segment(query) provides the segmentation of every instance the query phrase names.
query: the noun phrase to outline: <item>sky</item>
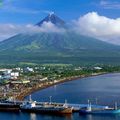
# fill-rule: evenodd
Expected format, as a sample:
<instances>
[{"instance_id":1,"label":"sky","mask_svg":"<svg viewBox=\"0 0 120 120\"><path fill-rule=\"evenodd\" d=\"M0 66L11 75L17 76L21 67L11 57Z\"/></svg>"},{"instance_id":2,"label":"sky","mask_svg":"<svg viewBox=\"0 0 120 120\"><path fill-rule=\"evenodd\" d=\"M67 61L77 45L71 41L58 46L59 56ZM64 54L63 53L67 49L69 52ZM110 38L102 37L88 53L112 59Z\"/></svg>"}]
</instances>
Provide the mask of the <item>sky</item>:
<instances>
[{"instance_id":1,"label":"sky","mask_svg":"<svg viewBox=\"0 0 120 120\"><path fill-rule=\"evenodd\" d=\"M116 44L120 43L120 13L119 15L120 7L120 0L0 0L0 40L3 40L23 31L23 27L25 28L24 30L30 29L34 29L36 31L39 29L32 26L32 24L34 25L35 24L42 20L48 13L54 11L56 15L57 15L65 21L70 23L74 26L73 30L81 34L81 33L89 36L101 39L104 41L110 42ZM47 24L43 26L42 30L46 31L47 27L52 27L55 31L57 28L53 25L46 23ZM62 30L57 30L60 31Z\"/></svg>"}]
</instances>

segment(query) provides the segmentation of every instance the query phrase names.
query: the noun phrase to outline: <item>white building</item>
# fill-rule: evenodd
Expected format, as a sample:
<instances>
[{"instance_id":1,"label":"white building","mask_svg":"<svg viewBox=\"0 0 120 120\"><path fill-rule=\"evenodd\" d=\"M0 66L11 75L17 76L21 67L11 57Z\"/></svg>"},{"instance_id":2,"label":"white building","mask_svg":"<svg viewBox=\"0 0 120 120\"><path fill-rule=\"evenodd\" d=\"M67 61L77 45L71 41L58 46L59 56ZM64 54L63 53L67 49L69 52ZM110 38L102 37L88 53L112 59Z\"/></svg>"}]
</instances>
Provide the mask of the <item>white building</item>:
<instances>
[{"instance_id":1,"label":"white building","mask_svg":"<svg viewBox=\"0 0 120 120\"><path fill-rule=\"evenodd\" d=\"M10 74L12 71L12 69L3 69L3 74L6 75Z\"/></svg>"},{"instance_id":2,"label":"white building","mask_svg":"<svg viewBox=\"0 0 120 120\"><path fill-rule=\"evenodd\" d=\"M27 72L34 72L34 69L29 67L26 67L25 70Z\"/></svg>"},{"instance_id":3,"label":"white building","mask_svg":"<svg viewBox=\"0 0 120 120\"><path fill-rule=\"evenodd\" d=\"M19 76L19 72L12 72L10 73L11 79L17 79Z\"/></svg>"},{"instance_id":4,"label":"white building","mask_svg":"<svg viewBox=\"0 0 120 120\"><path fill-rule=\"evenodd\" d=\"M100 67L94 67L95 70L102 70L102 68Z\"/></svg>"},{"instance_id":5,"label":"white building","mask_svg":"<svg viewBox=\"0 0 120 120\"><path fill-rule=\"evenodd\" d=\"M45 81L49 79L46 77L42 78L41 77L40 81Z\"/></svg>"},{"instance_id":6,"label":"white building","mask_svg":"<svg viewBox=\"0 0 120 120\"><path fill-rule=\"evenodd\" d=\"M15 70L20 71L21 69L22 68L19 67L15 68Z\"/></svg>"}]
</instances>

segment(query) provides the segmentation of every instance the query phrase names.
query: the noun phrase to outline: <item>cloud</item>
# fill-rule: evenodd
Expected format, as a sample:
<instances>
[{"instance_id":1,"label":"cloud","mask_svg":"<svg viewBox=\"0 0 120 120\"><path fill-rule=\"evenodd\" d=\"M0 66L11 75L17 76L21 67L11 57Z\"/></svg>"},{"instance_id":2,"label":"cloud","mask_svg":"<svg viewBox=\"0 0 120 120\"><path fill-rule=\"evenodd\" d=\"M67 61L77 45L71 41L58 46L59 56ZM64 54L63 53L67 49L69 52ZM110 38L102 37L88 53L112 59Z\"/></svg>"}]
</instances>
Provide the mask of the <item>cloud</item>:
<instances>
[{"instance_id":1,"label":"cloud","mask_svg":"<svg viewBox=\"0 0 120 120\"><path fill-rule=\"evenodd\" d=\"M90 12L81 17L77 20L74 20L72 23L72 27L69 27L69 29L79 34L81 34L93 37L93 38L97 38L102 40L108 42L116 44L120 44L120 18L112 19L105 16L102 16L100 15L96 12ZM23 25L9 24L0 24L0 40L3 40L10 37L20 33L38 33L43 32L54 33L52 32L59 33L64 33L68 30L64 28L60 28L56 26L50 22L44 22L41 27L32 25L32 24Z\"/></svg>"},{"instance_id":2,"label":"cloud","mask_svg":"<svg viewBox=\"0 0 120 120\"><path fill-rule=\"evenodd\" d=\"M24 32L28 32L37 33L41 32L54 33L52 32L59 33L64 33L66 30L64 28L60 28L53 24L54 23L49 22L45 22L40 26L42 27L36 26L31 25L31 24L26 26L26 28Z\"/></svg>"},{"instance_id":3,"label":"cloud","mask_svg":"<svg viewBox=\"0 0 120 120\"><path fill-rule=\"evenodd\" d=\"M98 38L104 41L113 43L117 44L118 44L118 40L120 45L120 18L114 19L108 18L104 16L100 16L97 12L91 12L81 17L77 20L74 21L74 30L78 33L82 34L96 38Z\"/></svg>"},{"instance_id":4,"label":"cloud","mask_svg":"<svg viewBox=\"0 0 120 120\"><path fill-rule=\"evenodd\" d=\"M58 33L64 33L66 30L63 28L59 28L50 22L44 22L41 27L32 25L32 24L23 25L9 24L0 24L0 29L1 27L0 32L0 40L4 40L17 34L22 33L38 33L42 32L53 33L53 32Z\"/></svg>"},{"instance_id":5,"label":"cloud","mask_svg":"<svg viewBox=\"0 0 120 120\"><path fill-rule=\"evenodd\" d=\"M112 1L108 0L110 1L106 0L101 0L99 4L101 5L99 6L101 6L105 9L120 9L120 2L116 1Z\"/></svg>"},{"instance_id":6,"label":"cloud","mask_svg":"<svg viewBox=\"0 0 120 120\"><path fill-rule=\"evenodd\" d=\"M0 24L0 29L1 27L0 32L0 40L3 40L8 38L18 33L20 28L20 26L18 25L16 26L12 24Z\"/></svg>"}]
</instances>

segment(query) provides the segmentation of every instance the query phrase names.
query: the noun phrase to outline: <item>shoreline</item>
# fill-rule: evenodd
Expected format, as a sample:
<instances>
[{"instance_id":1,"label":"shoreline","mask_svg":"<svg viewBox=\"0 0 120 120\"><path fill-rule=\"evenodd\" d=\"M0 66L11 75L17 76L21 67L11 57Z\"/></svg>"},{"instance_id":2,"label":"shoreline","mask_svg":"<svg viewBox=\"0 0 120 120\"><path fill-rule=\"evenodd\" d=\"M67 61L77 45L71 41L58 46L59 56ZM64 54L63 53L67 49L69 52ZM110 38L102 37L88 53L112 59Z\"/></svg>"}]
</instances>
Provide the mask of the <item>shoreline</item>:
<instances>
[{"instance_id":1,"label":"shoreline","mask_svg":"<svg viewBox=\"0 0 120 120\"><path fill-rule=\"evenodd\" d=\"M31 89L27 88L25 90L24 89L22 93L19 93L19 95L15 96L15 99L21 101L23 101L25 97L37 91L39 91L50 87L56 85L67 82L80 79L89 77L102 75L107 74L108 74L108 72L105 72L101 73L95 73L88 75L84 75L69 77L63 79L57 80L55 81L57 82L48 82L48 81L44 83L41 84L40 82L38 85L32 87Z\"/></svg>"}]
</instances>

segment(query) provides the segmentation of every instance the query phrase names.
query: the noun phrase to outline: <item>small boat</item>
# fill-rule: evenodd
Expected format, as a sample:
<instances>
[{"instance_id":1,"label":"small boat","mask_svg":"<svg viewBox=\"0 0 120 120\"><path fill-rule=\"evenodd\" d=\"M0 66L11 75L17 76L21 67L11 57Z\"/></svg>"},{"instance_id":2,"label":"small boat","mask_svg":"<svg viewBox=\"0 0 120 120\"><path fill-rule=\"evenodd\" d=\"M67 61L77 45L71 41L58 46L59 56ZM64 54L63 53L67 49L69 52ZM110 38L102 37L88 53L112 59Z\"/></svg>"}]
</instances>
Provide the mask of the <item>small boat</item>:
<instances>
[{"instance_id":1,"label":"small boat","mask_svg":"<svg viewBox=\"0 0 120 120\"><path fill-rule=\"evenodd\" d=\"M114 108L111 108L107 106L108 107L102 108L92 107L90 102L87 107L81 108L79 111L80 114L119 114L120 113L120 109L118 109L117 104L118 103L116 103Z\"/></svg>"}]
</instances>

